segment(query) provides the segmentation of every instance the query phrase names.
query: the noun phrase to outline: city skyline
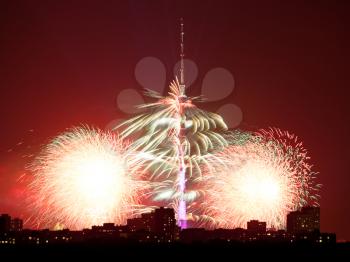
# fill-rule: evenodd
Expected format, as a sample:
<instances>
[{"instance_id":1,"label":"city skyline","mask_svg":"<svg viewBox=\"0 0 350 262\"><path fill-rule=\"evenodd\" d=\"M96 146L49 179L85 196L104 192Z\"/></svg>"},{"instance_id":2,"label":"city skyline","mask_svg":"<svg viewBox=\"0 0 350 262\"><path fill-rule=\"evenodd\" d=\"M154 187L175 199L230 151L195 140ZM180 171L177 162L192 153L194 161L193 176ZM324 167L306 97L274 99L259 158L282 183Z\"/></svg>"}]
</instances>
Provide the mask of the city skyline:
<instances>
[{"instance_id":1,"label":"city skyline","mask_svg":"<svg viewBox=\"0 0 350 262\"><path fill-rule=\"evenodd\" d=\"M115 106L115 98L126 86L141 90L133 74L137 63L142 57L155 56L163 60L168 69L177 61L178 51L178 17L184 16L189 33L186 45L186 56L199 64L199 77L190 93L199 93L201 82L212 68L225 67L234 73L235 93L220 101L209 103L205 109L216 112L218 107L233 102L242 109L244 118L238 128L250 130L259 127L277 126L296 132L309 150L314 167L319 173L318 180L323 186L320 193L321 219L323 232L336 232L340 240L349 240L350 232L347 222L349 215L347 204L346 152L343 145L348 128L340 119L346 103L343 87L348 83L335 75L346 67L342 45L348 40L344 35L347 19L341 15L345 4L329 4L334 13L329 13L328 5L323 3L315 4L316 12L308 11L307 4L298 2L297 6L268 4L269 10L266 14L260 13L256 17L253 10L243 3L233 4L224 1L216 6L209 2L199 8L192 2L185 14L174 4L160 4L153 7L141 4L124 8L130 12L118 18L105 7L98 7L101 13L107 12L107 16L92 12L94 5L89 5L85 11L80 10L79 5L64 9L73 16L65 22L59 11L56 16L46 17L51 12L64 8L47 4L42 5L43 10L30 7L27 13L25 5L17 7L9 3L5 4L4 13L5 29L2 34L5 40L2 48L3 57L1 82L4 86L1 121L4 125L0 147L0 213L12 213L26 222L31 215L26 208L27 195L24 168L46 141L69 127L85 122L104 129L114 118L128 117ZM174 12L166 24L163 16L149 19L147 23L141 23L148 14L161 13L161 7L174 8ZM322 15L335 22L323 31ZM211 19L204 18L212 4L214 15ZM284 31L284 27L273 22L282 19L290 30ZM301 19L296 22L293 18L293 10L299 12ZM261 35L256 27L261 21L265 35ZM189 10L197 8L203 12L191 16ZM96 27L105 31L97 30L91 19L92 14L96 14ZM231 17L224 7L235 13L237 17ZM330 91L327 86L337 86L336 90ZM245 10L249 14L245 16L237 10ZM165 79L170 82L172 78L168 72ZM256 38L259 48L251 44ZM246 22L239 26L239 18ZM201 29L201 38L195 33ZM264 7L256 3L258 10Z\"/></svg>"},{"instance_id":2,"label":"city skyline","mask_svg":"<svg viewBox=\"0 0 350 262\"><path fill-rule=\"evenodd\" d=\"M24 241L23 236L29 241L28 244L32 242L31 231L35 236L40 232L51 232L62 237L66 233L67 241L72 239L69 232L82 232L82 236L74 241L85 241L84 235L95 234L95 237L105 237L113 233L117 233L117 239L131 239L141 242L156 242L169 243L178 241L186 243L190 243L194 241L206 241L215 239L244 241L253 241L257 240L266 241L270 240L293 243L298 239L303 239L317 243L322 244L336 243L336 235L333 233L324 233L320 232L320 207L304 207L300 210L291 212L287 216L287 229L282 229L267 228L266 222L253 219L247 222L245 228L237 228L225 229L220 227L207 229L202 227L190 226L184 229L177 225L174 209L165 207L158 207L149 212L133 218L129 218L125 224L118 224L106 222L101 225L91 225L91 227L72 231L68 228L52 229L29 229L23 228L23 221L17 218L13 218L7 214L0 214L0 244L13 244L13 233ZM36 242L40 240L40 244L49 244L48 239L35 239L32 241ZM3 239L10 239L9 241Z\"/></svg>"}]
</instances>

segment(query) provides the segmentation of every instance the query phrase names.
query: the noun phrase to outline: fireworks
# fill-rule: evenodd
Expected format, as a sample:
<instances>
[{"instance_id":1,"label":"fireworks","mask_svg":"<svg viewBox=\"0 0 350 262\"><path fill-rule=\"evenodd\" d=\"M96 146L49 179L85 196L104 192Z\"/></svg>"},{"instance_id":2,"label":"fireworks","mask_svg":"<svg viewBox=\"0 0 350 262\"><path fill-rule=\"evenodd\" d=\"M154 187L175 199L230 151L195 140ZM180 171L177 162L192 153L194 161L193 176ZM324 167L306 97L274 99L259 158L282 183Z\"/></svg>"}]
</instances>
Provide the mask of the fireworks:
<instances>
[{"instance_id":1,"label":"fireworks","mask_svg":"<svg viewBox=\"0 0 350 262\"><path fill-rule=\"evenodd\" d=\"M247 220L256 219L267 222L268 227L284 228L287 213L306 205L317 205L319 185L314 184L316 173L312 171L306 151L295 136L277 129L263 130L256 133L237 131L228 131L222 116L198 108L195 103L203 101L201 97L188 97L185 92L184 67L183 22L181 22L181 53L180 82L177 77L170 85L170 90L166 96L151 90L146 90L145 94L155 101L137 106L142 112L114 128L121 137L89 128L76 128L59 136L50 143L37 158L31 169L34 174L34 181L30 184L32 206L39 215L36 223L52 227L58 223L73 229L85 227L106 222L125 223L126 219L147 210L142 201L150 196L155 202L175 208L180 227L186 229L186 220L190 217L211 227L222 227L226 228L245 227ZM126 138L131 143L125 145Z\"/></svg>"},{"instance_id":2,"label":"fireworks","mask_svg":"<svg viewBox=\"0 0 350 262\"><path fill-rule=\"evenodd\" d=\"M156 102L137 106L145 111L144 112L124 122L115 129L125 128L121 133L122 138L131 137L136 138L132 146L147 153L150 149L157 149L156 154L151 156L157 161L158 170L152 173L153 178L170 176L173 173L174 169L178 170L182 160L179 156L181 146L184 157L184 161L186 161L190 177L195 174L199 175L201 171L198 165L198 161L199 157L212 151L221 149L228 144L225 138L221 132L228 129L221 116L214 113L204 111L195 106L193 102L200 101L200 97L187 97L177 79L170 86L170 91L168 96L164 97L153 91L147 90L146 95L157 100ZM162 164L160 169L159 163Z\"/></svg>"},{"instance_id":3,"label":"fireworks","mask_svg":"<svg viewBox=\"0 0 350 262\"><path fill-rule=\"evenodd\" d=\"M146 94L158 101L138 106L145 111L137 116L122 123L118 128L125 128L121 133L122 138L136 137L135 141L132 143L132 147L148 155L148 163L147 170L150 170L150 180L158 181L170 187L163 186L161 189L154 192L154 199L168 200L172 200L171 204L178 212L178 220L186 220L186 207L185 198L189 198L191 194L185 194L185 184L186 180L191 182L201 174L201 170L200 165L204 160L203 156L211 152L224 148L228 143L223 133L227 128L221 116L197 108L193 103L195 101L200 101L200 97L187 97L183 86L176 79L170 86L170 91L166 97L163 97L159 94L153 91L147 91ZM148 153L152 149L154 153Z\"/></svg>"},{"instance_id":4,"label":"fireworks","mask_svg":"<svg viewBox=\"0 0 350 262\"><path fill-rule=\"evenodd\" d=\"M211 227L221 227L226 228L245 227L247 222L252 219L257 219L261 221L266 221L269 227L278 228L285 228L287 214L307 204L312 205L317 205L317 191L319 187L314 181L316 173L312 171L308 161L307 153L295 135L275 129L262 130L255 134L245 143L231 146L213 156L209 156L212 165L206 168L206 172L203 176L203 196L205 201L197 205L202 213L201 219Z\"/></svg>"},{"instance_id":5,"label":"fireworks","mask_svg":"<svg viewBox=\"0 0 350 262\"><path fill-rule=\"evenodd\" d=\"M183 20L181 20L180 45L181 50L180 57L180 82L177 77L170 85L170 92L164 97L159 93L149 90L145 94L158 100L154 102L138 106L145 111L137 116L119 125L116 129L125 128L121 134L123 138L129 137L136 138L132 145L135 150L140 150L148 155L149 163L147 167L151 175L149 180L158 181L164 185L161 189L154 192L154 200L170 200L170 205L175 208L181 228L187 228L186 222L187 218L186 209L187 199L193 200L192 197L197 195L192 192L186 193L187 184L194 181L197 177L201 175L201 170L200 166L203 160L202 156L214 151L219 150L228 145L227 141L221 132L226 131L227 127L221 116L197 108L193 103L200 100L200 97L188 97L185 92L186 87L184 77L184 27ZM148 150L153 150L154 154L149 154Z\"/></svg>"},{"instance_id":6,"label":"fireworks","mask_svg":"<svg viewBox=\"0 0 350 262\"><path fill-rule=\"evenodd\" d=\"M32 206L37 213L36 222L38 226L48 226L52 228L57 224L61 224L72 229L79 229L93 225L108 222L112 222L120 224L125 223L127 218L141 212L140 199L145 192L147 185L141 179L142 174L140 168L143 163L137 152L127 150L127 145L114 135L85 127L79 127L62 134L55 138L51 143L47 145L31 167L34 174L34 179L30 186Z\"/></svg>"},{"instance_id":7,"label":"fireworks","mask_svg":"<svg viewBox=\"0 0 350 262\"><path fill-rule=\"evenodd\" d=\"M46 146L33 165L34 179L30 186L34 210L39 214L37 221L38 226L48 226L63 225L72 229L76 229L106 222L125 223L126 219L149 210L152 207L145 207L143 201L150 196L155 200L176 209L178 221L192 219L205 226L229 228L244 227L249 220L256 219L267 222L268 227L285 228L287 214L306 205L317 205L319 185L315 183L316 173L312 171L307 152L296 136L276 129L262 130L255 133L239 131L227 131L225 124L220 116L197 108L192 102L198 99L185 96L184 91L176 80L172 85L168 96L164 97L149 90L148 94L158 99L156 102L139 106L146 111L118 126L122 138L115 135L88 128L76 128L59 136ZM135 139L126 145L123 141L128 138ZM185 221L181 226L186 227Z\"/></svg>"},{"instance_id":8,"label":"fireworks","mask_svg":"<svg viewBox=\"0 0 350 262\"><path fill-rule=\"evenodd\" d=\"M150 181L159 181L163 186L152 192L155 200L160 200L175 208L179 220L186 219L193 216L194 220L204 220L205 224L210 221L210 227L242 227L251 219L256 219L267 222L268 226L276 228L285 228L286 218L288 213L308 204L315 205L318 197L317 192L319 185L315 185L315 177L316 173L312 171L306 151L298 140L296 136L276 129L262 130L254 134L240 131L228 131L225 124L220 116L197 108L192 102L200 99L185 96L184 91L176 80L170 87L169 96L163 97L151 91L146 93L159 100L153 103L140 106L145 112L123 123L120 127L126 127L120 134L124 137L137 137L131 146L149 155L147 168L150 172ZM154 150L151 155L147 150Z\"/></svg>"}]
</instances>

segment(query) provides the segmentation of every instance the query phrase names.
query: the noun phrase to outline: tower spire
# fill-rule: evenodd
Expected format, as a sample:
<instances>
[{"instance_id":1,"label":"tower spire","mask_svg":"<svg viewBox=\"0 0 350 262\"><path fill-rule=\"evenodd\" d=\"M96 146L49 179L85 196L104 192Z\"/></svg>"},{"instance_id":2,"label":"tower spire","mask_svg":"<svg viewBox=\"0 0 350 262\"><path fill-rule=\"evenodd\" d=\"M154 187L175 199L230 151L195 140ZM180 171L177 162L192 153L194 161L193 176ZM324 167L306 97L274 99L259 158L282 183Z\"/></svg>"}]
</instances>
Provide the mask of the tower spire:
<instances>
[{"instance_id":1,"label":"tower spire","mask_svg":"<svg viewBox=\"0 0 350 262\"><path fill-rule=\"evenodd\" d=\"M184 76L184 25L183 18L181 18L180 21L180 49L181 47L180 52L180 84L184 92L185 87Z\"/></svg>"}]
</instances>

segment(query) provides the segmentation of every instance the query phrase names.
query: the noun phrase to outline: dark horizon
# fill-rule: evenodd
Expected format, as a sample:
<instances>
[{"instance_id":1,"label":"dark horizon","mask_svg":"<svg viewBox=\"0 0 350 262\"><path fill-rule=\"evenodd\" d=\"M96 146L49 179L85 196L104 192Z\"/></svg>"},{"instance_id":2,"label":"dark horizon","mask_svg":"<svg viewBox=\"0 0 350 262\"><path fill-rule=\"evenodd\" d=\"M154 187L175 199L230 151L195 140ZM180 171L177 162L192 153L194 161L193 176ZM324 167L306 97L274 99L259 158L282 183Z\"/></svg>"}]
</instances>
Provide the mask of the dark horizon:
<instances>
[{"instance_id":1,"label":"dark horizon","mask_svg":"<svg viewBox=\"0 0 350 262\"><path fill-rule=\"evenodd\" d=\"M82 238L78 241L84 241L84 234L93 233L98 237L100 232L102 238L112 233L116 233L115 238L134 239L142 243L145 238L151 241L162 242L191 241L205 241L217 239L228 240L234 240L242 242L249 241L253 241L257 239L264 241L272 241L293 243L296 237L304 240L304 236L312 236L312 242L319 245L336 243L336 235L333 233L320 231L320 208L307 206L298 211L293 211L287 214L287 228L282 230L278 229L268 228L266 222L254 219L248 220L245 227L228 228L216 227L206 227L203 225L193 223L187 228L183 228L175 218L175 209L161 206L140 215L127 219L126 223L118 224L111 222L104 222L103 224L91 225L90 227L72 230L68 228L55 229L45 228L31 229L27 228L23 228L23 221L8 214L0 214L0 244L4 244L2 238L11 238L10 233L17 237L20 236L49 232L60 235L64 232L69 235L71 233L82 233ZM150 239L150 234L154 234L154 238ZM120 233L125 233L124 238ZM182 233L185 238L181 238ZM324 239L324 243L320 239ZM216 233L221 231L221 234Z\"/></svg>"},{"instance_id":2,"label":"dark horizon","mask_svg":"<svg viewBox=\"0 0 350 262\"><path fill-rule=\"evenodd\" d=\"M10 213L25 220L30 216L25 201L25 189L21 180L28 157L22 155L36 154L39 148L50 139L67 128L84 123L104 129L113 119L127 116L116 107L116 96L125 88L141 89L134 76L135 65L143 58L149 56L158 58L165 64L167 71L166 84L172 80L172 65L178 61L178 24L180 16L184 18L186 25L186 57L195 61L199 69L198 76L190 92L199 95L203 78L210 69L220 67L227 69L234 75L235 89L228 97L220 101L200 105L207 110L215 111L224 103L234 103L243 110L243 121L237 128L246 129L266 128L273 126L296 133L303 142L308 151L315 170L319 171L318 182L324 185L321 190L321 231L336 233L339 240L350 240L350 216L348 191L350 182L347 165L350 143L348 137L350 131L347 116L350 112L348 104L348 87L350 82L347 76L349 56L349 3L345 1L291 1L285 4L274 1L201 1L155 1L146 4L135 1L111 2L103 4L81 1L53 3L39 2L35 4L24 1L2 1L0 5L1 13L0 49L1 119L2 127L0 147L0 213Z\"/></svg>"},{"instance_id":3,"label":"dark horizon","mask_svg":"<svg viewBox=\"0 0 350 262\"><path fill-rule=\"evenodd\" d=\"M280 254L291 256L315 258L321 257L344 258L348 256L350 243L336 243L336 234L320 232L319 223L320 208L316 207L306 207L297 212L292 212L287 215L287 230L267 230L266 223L256 220L248 220L246 229L241 228L229 229L218 228L214 229L196 228L188 228L184 229L176 225L175 212L174 208L160 207L138 217L128 219L126 225L116 225L112 223L105 223L101 226L93 226L88 229L71 231L67 229L54 231L46 229L42 230L28 230L22 229L22 224L16 219L11 219L8 215L0 216L0 249L3 255L19 254L32 255L39 251L35 258L40 258L47 254L57 252L61 255L86 255L105 255L112 251L120 256L126 254L140 256L144 259L149 253L144 251L155 250L152 254L153 261L159 254L163 259L162 252L165 251L169 254L175 252L172 256L179 252L187 257L193 255L198 259L200 257L195 250L201 248L201 255L207 252L212 255L215 250L223 256L226 252L236 257L242 255L252 257L258 256L261 260L266 254L270 259L275 256L280 258Z\"/></svg>"},{"instance_id":4,"label":"dark horizon","mask_svg":"<svg viewBox=\"0 0 350 262\"><path fill-rule=\"evenodd\" d=\"M81 231L85 229L90 229L94 227L98 227L103 226L106 224L112 224L120 227L127 226L129 222L136 221L140 219L143 219L149 215L155 213L156 211L169 210L172 217L179 230L188 229L199 229L212 230L223 229L227 230L244 229L248 229L248 223L254 221L258 222L263 223L266 231L276 232L279 231L291 231L291 229L288 229L288 216L298 214L302 214L306 210L317 210L318 215L311 220L317 220L317 226L316 224L317 231L320 231L320 207L305 206L298 210L289 212L287 215L287 224L284 229L268 227L266 221L260 221L255 218L253 218L247 221L246 227L222 228L224 227L213 227L213 225L199 224L194 221L188 220L186 221L190 223L187 228L181 228L179 222L175 216L175 211L173 208L165 206L158 206L149 211L133 217L129 217L125 223L116 223L112 221L105 221L100 224L92 224L86 228L77 229L73 229L66 227L59 229L41 227L33 228L27 228L23 227L23 220L17 217L13 217L10 213L0 213L0 219L3 216L9 217L12 220L21 220L21 230L50 230L55 231L64 230ZM333 232L326 232L329 233L335 233ZM1 233L1 226L0 231Z\"/></svg>"}]
</instances>

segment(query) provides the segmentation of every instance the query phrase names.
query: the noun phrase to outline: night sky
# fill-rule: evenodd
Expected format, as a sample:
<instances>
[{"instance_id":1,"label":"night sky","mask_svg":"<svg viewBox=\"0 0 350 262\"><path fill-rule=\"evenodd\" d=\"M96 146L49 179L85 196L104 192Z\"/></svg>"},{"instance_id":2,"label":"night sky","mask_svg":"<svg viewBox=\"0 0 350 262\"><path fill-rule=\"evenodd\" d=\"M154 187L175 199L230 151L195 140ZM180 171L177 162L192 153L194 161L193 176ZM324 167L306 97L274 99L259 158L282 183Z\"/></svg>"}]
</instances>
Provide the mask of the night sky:
<instances>
[{"instance_id":1,"label":"night sky","mask_svg":"<svg viewBox=\"0 0 350 262\"><path fill-rule=\"evenodd\" d=\"M196 62L200 74L190 92L199 95L203 76L209 70L216 67L227 68L235 77L235 91L223 101L202 105L204 109L215 111L220 105L230 102L239 106L243 113L243 121L238 128L245 129L275 127L291 131L299 136L308 150L315 169L320 172L318 182L323 184L321 192L321 231L337 232L338 238L350 240L349 171L349 109L348 105L349 89L349 22L350 18L348 1L289 1L283 4L278 1L75 1L0 1L0 102L0 213L9 213L26 219L28 215L25 206L25 188L20 178L32 154L52 137L70 127L83 123L103 128L112 120L123 116L116 103L117 93L126 88L141 89L134 76L135 65L145 56L158 57L166 66L168 72L167 81L172 80L172 65L178 61L179 31L179 17L185 18L186 56Z\"/></svg>"}]
</instances>

